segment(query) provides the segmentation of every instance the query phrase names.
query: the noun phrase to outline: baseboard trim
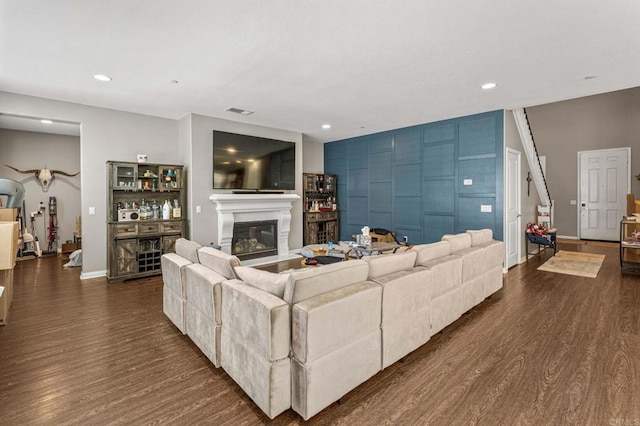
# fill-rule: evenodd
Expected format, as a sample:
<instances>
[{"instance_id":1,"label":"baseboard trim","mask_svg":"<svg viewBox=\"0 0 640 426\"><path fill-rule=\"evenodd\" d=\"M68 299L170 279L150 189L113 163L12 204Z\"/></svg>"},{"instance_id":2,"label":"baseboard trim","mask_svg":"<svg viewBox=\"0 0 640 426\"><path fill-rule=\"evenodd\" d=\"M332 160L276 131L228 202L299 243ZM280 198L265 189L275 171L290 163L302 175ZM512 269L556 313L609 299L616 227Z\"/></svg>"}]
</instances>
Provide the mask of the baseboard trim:
<instances>
[{"instance_id":1,"label":"baseboard trim","mask_svg":"<svg viewBox=\"0 0 640 426\"><path fill-rule=\"evenodd\" d=\"M80 278L81 280L97 278L106 277L107 275L107 271L105 270L100 270L102 271L82 272L81 271Z\"/></svg>"},{"instance_id":2,"label":"baseboard trim","mask_svg":"<svg viewBox=\"0 0 640 426\"><path fill-rule=\"evenodd\" d=\"M580 239L576 236L575 236L557 235L556 238L558 239L562 238L560 239L578 240Z\"/></svg>"}]
</instances>

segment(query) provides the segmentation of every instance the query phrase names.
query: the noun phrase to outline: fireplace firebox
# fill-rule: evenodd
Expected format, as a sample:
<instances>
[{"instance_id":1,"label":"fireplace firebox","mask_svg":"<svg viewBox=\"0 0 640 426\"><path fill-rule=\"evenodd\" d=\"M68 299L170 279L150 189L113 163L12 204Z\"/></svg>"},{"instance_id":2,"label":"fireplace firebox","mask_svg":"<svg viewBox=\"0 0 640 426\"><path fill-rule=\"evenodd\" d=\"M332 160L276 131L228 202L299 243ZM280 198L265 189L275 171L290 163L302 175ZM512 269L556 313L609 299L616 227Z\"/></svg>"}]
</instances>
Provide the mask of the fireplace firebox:
<instances>
[{"instance_id":1,"label":"fireplace firebox","mask_svg":"<svg viewBox=\"0 0 640 426\"><path fill-rule=\"evenodd\" d=\"M277 240L278 230L278 220L267 220L265 221L237 222L233 224L232 249L232 254L237 256L241 260L252 259L269 256L273 256L278 254Z\"/></svg>"}]
</instances>

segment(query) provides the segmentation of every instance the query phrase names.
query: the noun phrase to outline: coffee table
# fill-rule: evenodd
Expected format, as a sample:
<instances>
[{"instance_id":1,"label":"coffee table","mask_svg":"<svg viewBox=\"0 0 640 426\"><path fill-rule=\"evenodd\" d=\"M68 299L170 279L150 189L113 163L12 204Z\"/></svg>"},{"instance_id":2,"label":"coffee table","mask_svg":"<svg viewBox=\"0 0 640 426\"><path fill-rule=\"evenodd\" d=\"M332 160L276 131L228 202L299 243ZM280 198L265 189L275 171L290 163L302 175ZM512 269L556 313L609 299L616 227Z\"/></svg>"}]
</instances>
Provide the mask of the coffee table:
<instances>
[{"instance_id":1,"label":"coffee table","mask_svg":"<svg viewBox=\"0 0 640 426\"><path fill-rule=\"evenodd\" d=\"M400 244L393 242L373 242L366 246L354 246L350 248L356 258L361 258L364 256L369 256L382 254L388 252L395 253L401 246Z\"/></svg>"}]
</instances>

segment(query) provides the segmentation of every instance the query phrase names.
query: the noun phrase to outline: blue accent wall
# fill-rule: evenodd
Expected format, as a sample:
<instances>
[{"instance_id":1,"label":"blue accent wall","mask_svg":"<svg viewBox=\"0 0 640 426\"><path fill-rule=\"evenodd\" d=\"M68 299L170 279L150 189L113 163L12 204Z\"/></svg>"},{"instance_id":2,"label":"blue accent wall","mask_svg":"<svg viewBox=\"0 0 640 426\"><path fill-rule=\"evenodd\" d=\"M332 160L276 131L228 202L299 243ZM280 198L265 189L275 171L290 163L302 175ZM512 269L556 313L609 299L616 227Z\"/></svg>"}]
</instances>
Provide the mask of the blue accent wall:
<instances>
[{"instance_id":1,"label":"blue accent wall","mask_svg":"<svg viewBox=\"0 0 640 426\"><path fill-rule=\"evenodd\" d=\"M365 225L375 228L385 228L396 232L399 239L404 235L409 236L409 242L415 244L439 241L443 234L464 232L468 229L492 228L495 240L503 240L503 110L473 115L324 144L325 173L338 175L338 205L341 212L340 240L350 240ZM481 212L481 205L491 205L491 212ZM471 179L473 185L464 185L464 179Z\"/></svg>"}]
</instances>

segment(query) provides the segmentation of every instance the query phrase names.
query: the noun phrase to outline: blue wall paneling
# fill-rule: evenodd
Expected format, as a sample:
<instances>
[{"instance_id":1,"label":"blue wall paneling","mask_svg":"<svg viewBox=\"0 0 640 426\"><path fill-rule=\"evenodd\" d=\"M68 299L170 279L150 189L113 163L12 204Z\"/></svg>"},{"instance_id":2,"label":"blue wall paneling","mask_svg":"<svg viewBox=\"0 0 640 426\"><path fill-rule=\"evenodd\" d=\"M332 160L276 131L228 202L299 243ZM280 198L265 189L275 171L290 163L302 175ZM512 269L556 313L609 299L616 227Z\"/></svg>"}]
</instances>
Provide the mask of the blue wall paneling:
<instances>
[{"instance_id":1,"label":"blue wall paneling","mask_svg":"<svg viewBox=\"0 0 640 426\"><path fill-rule=\"evenodd\" d=\"M325 144L325 172L338 175L338 202L341 213L340 236L341 240L350 240L365 225L390 229L397 233L398 239L407 234L410 243L426 243L440 240L443 234L462 232L468 229L492 228L496 239L502 239L503 201L503 111L495 111L401 129ZM481 212L481 206L490 206L491 212Z\"/></svg>"}]
</instances>

